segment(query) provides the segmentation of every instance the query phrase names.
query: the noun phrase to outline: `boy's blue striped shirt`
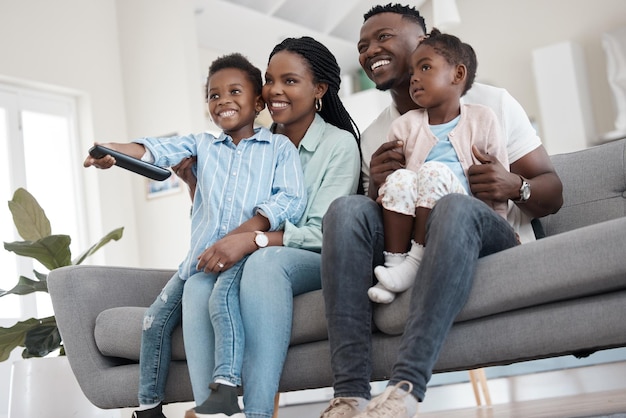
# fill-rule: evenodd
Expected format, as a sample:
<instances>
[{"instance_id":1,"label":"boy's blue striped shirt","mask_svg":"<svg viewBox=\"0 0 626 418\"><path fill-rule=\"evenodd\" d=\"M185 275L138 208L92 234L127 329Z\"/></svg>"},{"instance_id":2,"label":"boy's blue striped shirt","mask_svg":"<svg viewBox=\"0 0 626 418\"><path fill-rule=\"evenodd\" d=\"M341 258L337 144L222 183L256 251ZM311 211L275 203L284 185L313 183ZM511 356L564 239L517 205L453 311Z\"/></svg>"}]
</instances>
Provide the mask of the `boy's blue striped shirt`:
<instances>
[{"instance_id":1,"label":"boy's blue striped shirt","mask_svg":"<svg viewBox=\"0 0 626 418\"><path fill-rule=\"evenodd\" d=\"M236 146L231 138L223 133L216 137L210 133L164 138L144 138L133 141L144 145L154 158L154 163L159 166L174 166L187 157L197 155L197 175L198 181L193 206L191 224L191 246L186 258L179 267L180 277L184 280L196 273L197 258L208 247L250 218L259 210L269 219L272 231L282 228L284 222L297 223L304 212L307 203L301 164L297 149L285 135L272 134L267 128L257 128L251 138L244 139Z\"/></svg>"}]
</instances>

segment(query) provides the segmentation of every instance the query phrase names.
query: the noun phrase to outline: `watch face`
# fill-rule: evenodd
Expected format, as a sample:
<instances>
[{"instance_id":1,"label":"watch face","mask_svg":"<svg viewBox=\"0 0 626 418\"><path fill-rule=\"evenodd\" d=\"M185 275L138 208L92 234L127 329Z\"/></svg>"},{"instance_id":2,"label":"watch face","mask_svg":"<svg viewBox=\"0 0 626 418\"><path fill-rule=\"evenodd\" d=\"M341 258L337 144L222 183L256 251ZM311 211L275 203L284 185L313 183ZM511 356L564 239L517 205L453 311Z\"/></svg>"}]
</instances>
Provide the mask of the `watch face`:
<instances>
[{"instance_id":1,"label":"watch face","mask_svg":"<svg viewBox=\"0 0 626 418\"><path fill-rule=\"evenodd\" d=\"M525 201L529 199L530 197L530 185L526 182L525 181L522 188L521 199Z\"/></svg>"},{"instance_id":2,"label":"watch face","mask_svg":"<svg viewBox=\"0 0 626 418\"><path fill-rule=\"evenodd\" d=\"M266 234L262 233L257 233L256 237L255 238L255 243L256 243L258 247L262 248L267 246L269 244L269 240Z\"/></svg>"}]
</instances>

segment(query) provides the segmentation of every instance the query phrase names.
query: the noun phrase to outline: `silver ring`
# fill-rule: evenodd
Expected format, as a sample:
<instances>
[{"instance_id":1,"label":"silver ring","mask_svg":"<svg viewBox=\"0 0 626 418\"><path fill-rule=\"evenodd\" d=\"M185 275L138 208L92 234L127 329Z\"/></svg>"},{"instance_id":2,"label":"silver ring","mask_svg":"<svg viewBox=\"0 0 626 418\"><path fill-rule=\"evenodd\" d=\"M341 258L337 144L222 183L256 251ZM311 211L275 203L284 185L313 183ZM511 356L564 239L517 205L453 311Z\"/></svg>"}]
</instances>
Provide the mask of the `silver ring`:
<instances>
[{"instance_id":1,"label":"silver ring","mask_svg":"<svg viewBox=\"0 0 626 418\"><path fill-rule=\"evenodd\" d=\"M224 268L224 264L220 262L216 262L218 263L216 264L220 269Z\"/></svg>"}]
</instances>

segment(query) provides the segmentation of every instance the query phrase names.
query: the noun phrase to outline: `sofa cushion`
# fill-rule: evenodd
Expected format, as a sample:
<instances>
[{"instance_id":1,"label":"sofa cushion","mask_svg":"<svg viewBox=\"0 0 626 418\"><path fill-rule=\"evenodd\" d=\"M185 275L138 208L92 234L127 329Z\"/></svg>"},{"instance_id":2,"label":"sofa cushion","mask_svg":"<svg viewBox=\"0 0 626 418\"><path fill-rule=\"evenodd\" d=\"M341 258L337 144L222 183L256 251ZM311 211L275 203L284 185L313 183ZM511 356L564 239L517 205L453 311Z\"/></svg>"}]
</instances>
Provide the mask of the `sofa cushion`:
<instances>
[{"instance_id":1,"label":"sofa cushion","mask_svg":"<svg viewBox=\"0 0 626 418\"><path fill-rule=\"evenodd\" d=\"M102 311L97 317L95 326L94 335L97 347L103 355L138 361L140 352L143 321L143 317L147 308L141 307L117 307ZM178 327L174 332L172 339L172 360L185 360L185 355L182 334L182 328Z\"/></svg>"},{"instance_id":2,"label":"sofa cushion","mask_svg":"<svg viewBox=\"0 0 626 418\"><path fill-rule=\"evenodd\" d=\"M623 252L626 245L626 217L613 220L550 237L487 256L479 261L472 290L466 305L457 317L456 323L559 301L575 299L585 296L607 293L626 288L626 279L623 273L626 269L626 259ZM402 334L409 310L410 291L401 294L391 305L380 305L375 308L374 320L379 330L392 335Z\"/></svg>"},{"instance_id":3,"label":"sofa cushion","mask_svg":"<svg viewBox=\"0 0 626 418\"><path fill-rule=\"evenodd\" d=\"M619 218L516 247L481 259L478 264L474 285L466 305L455 321L461 322L525 308L544 305L556 301L575 299L584 296L607 293L626 288L626 282L622 272L626 270L626 259L623 255L623 249L626 245L626 218ZM130 359L137 362L139 355L144 308L132 307L121 307L105 310L99 314L96 321L95 336L97 346L103 355ZM291 345L325 340L327 336L322 290L297 296L294 300L294 325L292 329ZM407 316L411 292L404 292L391 305L378 305L374 310L374 321L377 328L386 334L397 335L402 333ZM174 333L173 359L185 359L181 332L180 328ZM563 265L570 266L568 270L562 270ZM594 251L589 251L589 245L594 246Z\"/></svg>"},{"instance_id":4,"label":"sofa cushion","mask_svg":"<svg viewBox=\"0 0 626 418\"><path fill-rule=\"evenodd\" d=\"M325 314L325 306L321 289L314 291L302 294L294 298L293 315L293 321L290 345L294 345L319 341L326 340L328 337Z\"/></svg>"},{"instance_id":5,"label":"sofa cushion","mask_svg":"<svg viewBox=\"0 0 626 418\"><path fill-rule=\"evenodd\" d=\"M141 307L117 307L102 311L97 317L95 326L94 335L97 347L103 355L138 361L140 351L143 316L147 308ZM322 292L318 290L297 296L294 300L294 323L299 325L292 327L291 345L327 340L327 333ZM172 360L185 360L185 355L181 327L177 327L173 335L172 350Z\"/></svg>"}]
</instances>

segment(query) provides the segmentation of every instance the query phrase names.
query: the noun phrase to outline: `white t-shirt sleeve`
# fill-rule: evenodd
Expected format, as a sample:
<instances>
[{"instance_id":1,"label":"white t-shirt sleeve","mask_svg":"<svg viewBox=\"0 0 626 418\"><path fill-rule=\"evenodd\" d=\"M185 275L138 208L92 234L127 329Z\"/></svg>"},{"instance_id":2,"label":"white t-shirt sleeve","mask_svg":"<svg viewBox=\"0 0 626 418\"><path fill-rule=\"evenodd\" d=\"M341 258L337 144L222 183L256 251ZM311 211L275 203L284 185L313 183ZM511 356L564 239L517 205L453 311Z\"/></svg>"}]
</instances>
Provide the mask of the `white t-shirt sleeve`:
<instances>
[{"instance_id":1,"label":"white t-shirt sleeve","mask_svg":"<svg viewBox=\"0 0 626 418\"><path fill-rule=\"evenodd\" d=\"M507 90L479 83L475 83L465 96L461 99L463 103L476 103L485 105L491 108L496 114L501 125L501 128L507 142L506 146L509 158L509 163L511 164L541 145L541 141L524 110L517 100L510 95Z\"/></svg>"},{"instance_id":2,"label":"white t-shirt sleeve","mask_svg":"<svg viewBox=\"0 0 626 418\"><path fill-rule=\"evenodd\" d=\"M366 195L368 191L370 176L370 164L372 155L381 145L387 141L388 132L392 122L400 116L398 111L392 103L381 112L377 118L366 128L361 135L360 143L362 158L363 187Z\"/></svg>"},{"instance_id":3,"label":"white t-shirt sleeve","mask_svg":"<svg viewBox=\"0 0 626 418\"><path fill-rule=\"evenodd\" d=\"M541 141L521 105L504 89L475 82L471 89L462 99L462 103L476 103L488 106L494 110L500 122L505 138L510 165L532 151L541 146ZM507 220L518 234L522 243L530 242L535 240L530 217L521 211L514 202L508 201L509 208L507 215Z\"/></svg>"}]
</instances>

